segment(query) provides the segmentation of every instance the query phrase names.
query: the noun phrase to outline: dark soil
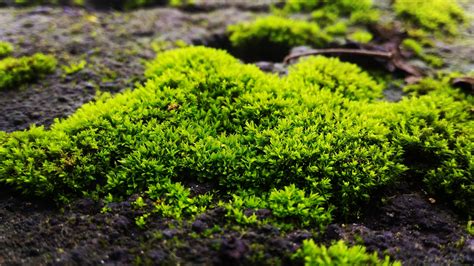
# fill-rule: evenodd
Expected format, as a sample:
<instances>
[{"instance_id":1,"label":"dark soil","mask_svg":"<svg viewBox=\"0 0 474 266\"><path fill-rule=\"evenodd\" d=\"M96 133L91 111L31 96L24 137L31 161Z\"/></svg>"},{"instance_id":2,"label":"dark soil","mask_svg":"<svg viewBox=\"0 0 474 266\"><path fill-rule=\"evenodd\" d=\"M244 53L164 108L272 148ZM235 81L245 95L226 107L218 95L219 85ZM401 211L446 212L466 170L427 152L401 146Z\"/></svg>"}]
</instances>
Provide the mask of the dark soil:
<instances>
[{"instance_id":1,"label":"dark soil","mask_svg":"<svg viewBox=\"0 0 474 266\"><path fill-rule=\"evenodd\" d=\"M364 244L369 250L387 254L409 265L432 264L472 265L474 261L474 239L466 234L464 224L460 222L456 215L441 205L431 203L426 196L416 192L396 194L389 198L383 207L373 208L369 215L356 223L343 224L339 223L331 224L326 231L318 237L308 230L297 230L284 233L271 226L243 228L230 227L225 224L225 209L215 209L199 216L194 220L176 221L159 217L151 217L143 230L135 226L135 217L144 213L145 209L138 210L132 206L135 196L124 202L109 204L110 210L105 213L100 212L102 204L86 199L79 200L61 210L45 202L22 199L14 194L2 194L0 201L0 264L28 264L33 265L54 264L77 265L92 264L129 264L134 263L157 264L217 264L221 265L236 264L272 264L279 262L286 264L295 264L290 255L297 249L304 239L315 237L326 244L333 240L343 239L351 243ZM268 215L267 210L261 210L259 215ZM212 231L206 230L214 227L218 229Z\"/></svg>"},{"instance_id":2,"label":"dark soil","mask_svg":"<svg viewBox=\"0 0 474 266\"><path fill-rule=\"evenodd\" d=\"M137 210L132 204L136 196L120 203L110 204L108 212L102 212L103 203L82 198L61 209L52 203L22 197L8 188L0 187L0 265L26 264L31 265L55 264L60 265L131 264L271 264L296 264L290 257L304 239L313 238L325 243L340 239L365 245L369 250L387 254L409 265L428 264L474 264L474 238L466 233L466 220L459 217L443 204L416 189L409 188L385 194L384 203L372 202L366 214L350 223L333 223L323 233L313 229L282 232L271 226L243 228L225 224L225 210L219 209L211 210L193 220L177 221L151 215L145 228L141 229L135 225L135 218L144 213L146 209ZM143 61L155 57L151 44L167 42L172 47L176 40L218 47L229 45L225 35L226 25L251 18L256 12L266 9L246 6L183 11L166 8L155 8L124 13L89 11L71 8L0 9L0 39L16 44L15 57L40 52L55 54L63 66L83 59L87 61L86 68L69 76L60 67L56 73L44 79L13 90L0 91L0 130L11 132L26 129L32 124L48 126L57 118L67 117L83 104L93 100L98 92L116 92L133 87L136 82L143 82ZM281 64L259 61L258 66L266 71L284 74L286 70ZM268 211L260 210L258 216L268 215Z\"/></svg>"}]
</instances>

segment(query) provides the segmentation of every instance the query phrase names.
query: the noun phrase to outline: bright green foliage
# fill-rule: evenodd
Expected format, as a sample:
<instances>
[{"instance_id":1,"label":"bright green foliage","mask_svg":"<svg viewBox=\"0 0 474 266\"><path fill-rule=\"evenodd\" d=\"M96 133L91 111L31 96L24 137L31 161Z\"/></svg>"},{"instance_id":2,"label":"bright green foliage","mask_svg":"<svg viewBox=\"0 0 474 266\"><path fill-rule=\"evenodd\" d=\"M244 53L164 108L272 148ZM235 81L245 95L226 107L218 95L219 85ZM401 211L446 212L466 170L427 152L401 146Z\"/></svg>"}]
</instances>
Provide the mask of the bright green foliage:
<instances>
[{"instance_id":1,"label":"bright green foliage","mask_svg":"<svg viewBox=\"0 0 474 266\"><path fill-rule=\"evenodd\" d=\"M139 209L142 208L146 207L147 205L141 196L139 197L135 200L136 201L132 203L133 206Z\"/></svg>"},{"instance_id":2,"label":"bright green foliage","mask_svg":"<svg viewBox=\"0 0 474 266\"><path fill-rule=\"evenodd\" d=\"M349 39L362 43L366 43L370 42L373 38L372 34L366 31L355 31L355 32L349 35Z\"/></svg>"},{"instance_id":3,"label":"bright green foliage","mask_svg":"<svg viewBox=\"0 0 474 266\"><path fill-rule=\"evenodd\" d=\"M291 229L295 226L312 227L318 227L322 228L331 222L331 214L332 208L326 200L331 196L327 193L330 189L330 182L328 179L321 181L319 189L323 194L310 192L308 196L304 189L299 189L293 184L286 186L282 189L274 189L267 193L259 193L258 195L242 191L237 194L232 194L232 199L227 203L220 204L227 209L227 217L231 218L240 224L253 224L261 222L255 213L260 209L267 209L271 211L272 215L270 218L266 218L266 222L270 222L277 225L283 229Z\"/></svg>"},{"instance_id":4,"label":"bright green foliage","mask_svg":"<svg viewBox=\"0 0 474 266\"><path fill-rule=\"evenodd\" d=\"M55 123L49 131L37 127L25 132L14 132L3 139L0 151L0 174L2 181L17 187L28 194L65 196L86 193L90 195L125 195L142 191L165 182L170 182L167 188L162 190L162 196L171 191L178 191L179 201L188 206L193 205L173 182L187 178L214 183L217 188L232 191L247 188L256 191L267 191L293 184L309 193L328 194L317 184L326 179L331 181L331 201L340 213L347 213L361 202L367 200L374 189L387 183L404 168L394 160L399 152L384 140L388 130L366 115L347 112L348 101L318 87L304 88L302 84L295 85L263 73L254 66L247 66L223 52L197 47L192 47L160 54L155 62L148 67L147 76L156 76L144 86L109 99L85 105L67 120ZM176 202L163 201L169 206Z\"/></svg>"},{"instance_id":5,"label":"bright green foliage","mask_svg":"<svg viewBox=\"0 0 474 266\"><path fill-rule=\"evenodd\" d=\"M75 63L71 63L71 64L67 66L63 66L63 69L66 75L71 75L78 72L82 70L86 67L87 63L87 61L83 60L78 61L80 62Z\"/></svg>"},{"instance_id":6,"label":"bright green foliage","mask_svg":"<svg viewBox=\"0 0 474 266\"><path fill-rule=\"evenodd\" d=\"M472 156L474 135L474 123L467 103L455 102L446 95L428 95L420 98L402 102L400 108L405 108L404 115L407 119L405 124L397 130L396 141L404 147L407 163L417 175L425 176L422 180L428 191L435 195L453 200L454 205L467 213L472 213L474 209L474 178L473 174L474 160Z\"/></svg>"},{"instance_id":7,"label":"bright green foliage","mask_svg":"<svg viewBox=\"0 0 474 266\"><path fill-rule=\"evenodd\" d=\"M342 63L338 58L328 58L320 56L303 59L296 65L290 67L288 79L290 83L300 84L305 87L314 86L318 89L328 90L349 99L358 100L371 100L383 97L382 96L383 87L380 85L365 72L356 65L348 63Z\"/></svg>"},{"instance_id":8,"label":"bright green foliage","mask_svg":"<svg viewBox=\"0 0 474 266\"><path fill-rule=\"evenodd\" d=\"M402 46L406 49L411 50L414 54L434 67L441 67L443 64L443 60L437 56L425 53L423 47L420 43L413 39L406 39L402 42Z\"/></svg>"},{"instance_id":9,"label":"bright green foliage","mask_svg":"<svg viewBox=\"0 0 474 266\"><path fill-rule=\"evenodd\" d=\"M266 208L267 204L266 200L267 196L263 195L255 196L257 195L244 195L232 194L232 200L226 203L220 202L219 205L223 206L227 211L226 217L230 218L239 224L247 225L248 224L254 224L258 223L258 218L254 212L249 215L245 214L245 210L250 210L257 211L255 210ZM246 194L245 192L241 192L238 194Z\"/></svg>"},{"instance_id":10,"label":"bright green foliage","mask_svg":"<svg viewBox=\"0 0 474 266\"><path fill-rule=\"evenodd\" d=\"M150 215L151 214L146 214L139 216L135 218L135 223L138 227L143 229L144 228L145 228L147 221L147 220Z\"/></svg>"},{"instance_id":11,"label":"bright green foliage","mask_svg":"<svg viewBox=\"0 0 474 266\"><path fill-rule=\"evenodd\" d=\"M467 231L469 235L474 236L474 221L470 220L470 222L469 220L466 227L466 231Z\"/></svg>"},{"instance_id":12,"label":"bright green foliage","mask_svg":"<svg viewBox=\"0 0 474 266\"><path fill-rule=\"evenodd\" d=\"M321 245L316 245L313 240L304 240L302 246L292 257L303 260L306 266L325 266L340 265L344 266L353 265L378 265L385 266L394 265L401 266L401 263L397 261L393 262L387 255L384 260L379 259L377 252L371 254L367 252L364 246L357 245L349 247L341 240L328 247Z\"/></svg>"},{"instance_id":13,"label":"bright green foliage","mask_svg":"<svg viewBox=\"0 0 474 266\"><path fill-rule=\"evenodd\" d=\"M411 175L424 185L425 189L437 197L451 200L456 207L463 212L469 214L474 213L474 160L472 156L474 137L474 124L472 111L473 97L462 92L458 89L451 88L449 84L450 76L434 78L428 78L406 89L414 95L423 95L425 96L408 98L396 104L381 103L376 106L364 106L391 128L391 134L390 139L397 145L403 148L404 163L409 167Z\"/></svg>"},{"instance_id":14,"label":"bright green foliage","mask_svg":"<svg viewBox=\"0 0 474 266\"><path fill-rule=\"evenodd\" d=\"M13 45L7 42L0 41L0 58L10 55L13 51Z\"/></svg>"},{"instance_id":15,"label":"bright green foliage","mask_svg":"<svg viewBox=\"0 0 474 266\"><path fill-rule=\"evenodd\" d=\"M55 6L60 5L65 5L84 6L88 5L128 10L147 6L169 4L170 6L179 7L192 4L194 3L194 0L171 0L167 1L159 0L118 0L114 1L92 0L87 1L83 0L16 0L10 3L6 3L9 5L21 6L42 5L51 5Z\"/></svg>"},{"instance_id":16,"label":"bright green foliage","mask_svg":"<svg viewBox=\"0 0 474 266\"><path fill-rule=\"evenodd\" d=\"M440 33L445 32L449 34L456 35L458 32L458 28L460 24L466 21L466 16L463 10L455 0L436 0L424 1L402 0L395 0L393 7L396 13L400 16L406 18L418 26L435 33Z\"/></svg>"},{"instance_id":17,"label":"bright green foliage","mask_svg":"<svg viewBox=\"0 0 474 266\"><path fill-rule=\"evenodd\" d=\"M174 183L169 180L163 180L154 185L150 185L147 194L153 199L159 200L155 206L156 210L155 211L164 216L179 219L184 215L192 215L204 212L208 206L212 203L212 195L207 194L199 195L195 197L191 197L191 193L189 189L184 187L179 183Z\"/></svg>"},{"instance_id":18,"label":"bright green foliage","mask_svg":"<svg viewBox=\"0 0 474 266\"><path fill-rule=\"evenodd\" d=\"M171 6L175 7L179 7L189 5L191 5L195 3L195 0L170 0L169 3Z\"/></svg>"},{"instance_id":19,"label":"bright green foliage","mask_svg":"<svg viewBox=\"0 0 474 266\"><path fill-rule=\"evenodd\" d=\"M287 0L283 9L288 12L313 12L312 16L315 21L319 23L328 24L333 23L341 17L350 17L350 21L353 23L369 23L377 21L379 16L378 11L372 8L372 0L309 0L305 1L297 0Z\"/></svg>"},{"instance_id":20,"label":"bright green foliage","mask_svg":"<svg viewBox=\"0 0 474 266\"><path fill-rule=\"evenodd\" d=\"M67 119L55 122L49 130L33 127L29 131L0 134L0 182L8 184L23 192L43 196L53 196L61 200L80 195L103 197L110 194L115 198L148 191L148 196L156 201L156 212L162 215L177 218L196 214L214 206L213 198L229 195L233 200L224 204L230 217L245 224L259 222L256 215L246 215L246 209L255 210L266 208L272 211L272 218L275 223L317 227L328 223L331 213L341 216L358 215L361 204L368 201L377 189L393 184L404 173L414 173L427 190L442 195L467 212L471 211L470 199L474 199L472 187L472 138L469 112L464 111L467 102L458 94L439 96L434 94L407 99L399 103L374 102L381 90L380 86L356 66L320 57L304 59L291 70L288 77L283 78L263 73L255 66L243 64L223 51L200 47L191 47L161 53L147 67L146 75L149 79L146 84L135 89L85 105ZM193 195L183 184L188 181L212 184L213 189L209 194ZM425 164L424 158L435 163Z\"/></svg>"},{"instance_id":21,"label":"bright green foliage","mask_svg":"<svg viewBox=\"0 0 474 266\"><path fill-rule=\"evenodd\" d=\"M274 215L279 218L298 223L304 226L315 225L326 225L331 219L330 212L326 209L322 207L326 205L326 199L318 194L312 193L306 196L305 191L297 188L293 185L291 185L279 190L275 189L272 190L268 198L268 205Z\"/></svg>"},{"instance_id":22,"label":"bright green foliage","mask_svg":"<svg viewBox=\"0 0 474 266\"><path fill-rule=\"evenodd\" d=\"M311 45L317 47L321 47L331 41L331 37L320 29L320 27L315 23L276 16L259 17L254 21L241 23L229 26L230 40L234 47L248 48L263 47L267 49L271 48L288 52L290 48L300 45Z\"/></svg>"},{"instance_id":23,"label":"bright green foliage","mask_svg":"<svg viewBox=\"0 0 474 266\"><path fill-rule=\"evenodd\" d=\"M347 28L347 23L341 21L330 25L329 25L323 29L327 32L327 33L333 36L341 35L342 36L346 34Z\"/></svg>"},{"instance_id":24,"label":"bright green foliage","mask_svg":"<svg viewBox=\"0 0 474 266\"><path fill-rule=\"evenodd\" d=\"M403 39L402 46L405 48L410 50L416 54L416 55L420 55L424 53L423 48L423 47L420 43L413 39L405 39L404 41Z\"/></svg>"},{"instance_id":25,"label":"bright green foliage","mask_svg":"<svg viewBox=\"0 0 474 266\"><path fill-rule=\"evenodd\" d=\"M341 13L348 13L356 11L368 10L368 9L372 8L372 0L319 0L309 0L305 1L297 0L287 0L285 4L285 9L292 12L297 12L312 11L323 7L328 8Z\"/></svg>"},{"instance_id":26,"label":"bright green foliage","mask_svg":"<svg viewBox=\"0 0 474 266\"><path fill-rule=\"evenodd\" d=\"M11 58L11 57L0 60L0 89L11 88L20 85L24 83L29 82L42 77L47 74L53 72L56 66L56 61L54 57L38 53L32 56L17 58Z\"/></svg>"}]
</instances>

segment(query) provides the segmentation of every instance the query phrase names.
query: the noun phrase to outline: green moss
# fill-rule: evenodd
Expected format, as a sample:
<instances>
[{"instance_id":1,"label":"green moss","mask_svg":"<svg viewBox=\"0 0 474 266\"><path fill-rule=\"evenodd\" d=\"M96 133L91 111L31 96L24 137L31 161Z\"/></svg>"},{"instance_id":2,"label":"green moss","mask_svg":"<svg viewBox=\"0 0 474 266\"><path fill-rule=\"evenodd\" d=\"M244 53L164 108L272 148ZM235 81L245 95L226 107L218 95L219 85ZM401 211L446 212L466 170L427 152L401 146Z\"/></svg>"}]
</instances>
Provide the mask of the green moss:
<instances>
[{"instance_id":1,"label":"green moss","mask_svg":"<svg viewBox=\"0 0 474 266\"><path fill-rule=\"evenodd\" d=\"M255 194L241 191L236 194L232 194L232 200L226 203L220 203L227 211L227 216L237 223L245 225L248 224L271 223L285 230L297 227L309 227L322 229L331 222L332 218L331 214L332 208L327 200L331 197L329 193L331 186L330 181L326 179L317 184L319 186L313 186L311 190L316 192L306 193L304 189L299 189L293 184L286 186L281 189L274 189L269 192ZM271 211L272 216L264 218L266 220L259 220L256 214L261 209L266 209Z\"/></svg>"},{"instance_id":2,"label":"green moss","mask_svg":"<svg viewBox=\"0 0 474 266\"><path fill-rule=\"evenodd\" d=\"M13 51L13 45L11 43L0 41L0 58L10 55Z\"/></svg>"},{"instance_id":3,"label":"green moss","mask_svg":"<svg viewBox=\"0 0 474 266\"><path fill-rule=\"evenodd\" d=\"M444 32L455 36L458 32L458 29L461 23L465 22L467 18L462 8L458 4L456 0L451 1L441 0L422 1L402 0L395 0L393 7L396 13L403 18L405 18L416 25L434 33L442 33Z\"/></svg>"},{"instance_id":4,"label":"green moss","mask_svg":"<svg viewBox=\"0 0 474 266\"><path fill-rule=\"evenodd\" d=\"M82 70L86 67L87 63L88 62L84 60L80 60L80 61L76 63L74 62L67 66L62 66L63 70L66 75L71 75L81 71Z\"/></svg>"},{"instance_id":5,"label":"green moss","mask_svg":"<svg viewBox=\"0 0 474 266\"><path fill-rule=\"evenodd\" d=\"M362 31L360 30L352 33L348 36L350 40L356 41L362 43L368 43L373 39L373 35L370 33L366 31Z\"/></svg>"},{"instance_id":6,"label":"green moss","mask_svg":"<svg viewBox=\"0 0 474 266\"><path fill-rule=\"evenodd\" d=\"M391 265L401 265L401 263L397 261L390 261L390 259L387 255L384 260L380 260L377 253L368 253L364 246L357 245L349 247L341 240L328 247L324 246L316 245L313 240L305 240L301 248L292 256L297 259L303 260L306 266L325 265L382 265L386 266Z\"/></svg>"},{"instance_id":7,"label":"green moss","mask_svg":"<svg viewBox=\"0 0 474 266\"><path fill-rule=\"evenodd\" d=\"M176 7L180 7L184 6L191 5L195 4L195 0L170 0L169 3L171 6Z\"/></svg>"},{"instance_id":8,"label":"green moss","mask_svg":"<svg viewBox=\"0 0 474 266\"><path fill-rule=\"evenodd\" d=\"M429 64L434 67L439 67L443 66L444 63L442 59L434 55L429 54L425 53L422 44L421 45L418 41L408 38L410 39L406 39L402 42L402 46L406 49L410 50L411 51L417 56L421 59Z\"/></svg>"},{"instance_id":9,"label":"green moss","mask_svg":"<svg viewBox=\"0 0 474 266\"><path fill-rule=\"evenodd\" d=\"M233 46L247 50L260 48L263 50L276 50L282 54L288 52L292 47L302 45L311 45L315 47L322 47L332 40L330 36L321 30L317 24L305 21L275 16L260 17L251 22L245 22L230 26L228 30L230 33L230 40Z\"/></svg>"},{"instance_id":10,"label":"green moss","mask_svg":"<svg viewBox=\"0 0 474 266\"><path fill-rule=\"evenodd\" d=\"M471 221L468 221L466 228L467 233L471 236L474 236L474 221L470 220Z\"/></svg>"},{"instance_id":11,"label":"green moss","mask_svg":"<svg viewBox=\"0 0 474 266\"><path fill-rule=\"evenodd\" d=\"M328 8L335 10L340 13L345 13L345 14L356 11L367 10L372 7L372 0L337 0L333 1L321 0L310 0L306 1L294 0L287 0L285 4L284 9L292 12L297 12L312 11L323 7Z\"/></svg>"},{"instance_id":12,"label":"green moss","mask_svg":"<svg viewBox=\"0 0 474 266\"><path fill-rule=\"evenodd\" d=\"M53 72L56 66L56 61L53 57L38 53L32 56L17 58L11 58L11 57L0 60L0 89L5 89L14 87L20 85L24 83L29 82L42 77L47 74Z\"/></svg>"},{"instance_id":13,"label":"green moss","mask_svg":"<svg viewBox=\"0 0 474 266\"><path fill-rule=\"evenodd\" d=\"M25 193L64 200L83 195L103 198L110 194L114 199L144 192L155 201L155 211L158 215L179 218L194 215L219 205L226 207L229 219L243 224L264 222L255 214L258 209L267 208L272 212L269 221L283 227L324 227L333 217L358 216L364 204L382 187L393 185L404 175L412 174L425 189L453 203L467 213L472 211L474 192L472 188L472 123L466 110L469 100L460 94L440 95L433 94L408 98L398 104L376 101L382 88L356 66L333 59L319 57L303 60L291 69L288 77L283 78L263 73L255 66L243 64L225 52L203 47L190 47L161 53L146 68L147 83L129 91L85 105L67 119L55 122L49 130L34 127L26 131L0 134L0 182L12 186ZM194 196L184 184L190 181L210 184L213 189L207 194ZM215 202L226 197L232 200L225 202Z\"/></svg>"},{"instance_id":14,"label":"green moss","mask_svg":"<svg viewBox=\"0 0 474 266\"><path fill-rule=\"evenodd\" d=\"M319 23L328 24L335 22L342 17L349 17L351 23L363 23L361 24L371 23L377 21L379 17L378 11L372 8L373 5L372 0L337 0L333 1L321 0L301 1L297 0L287 0L283 9L287 12L312 12L312 16L315 21Z\"/></svg>"},{"instance_id":15,"label":"green moss","mask_svg":"<svg viewBox=\"0 0 474 266\"><path fill-rule=\"evenodd\" d=\"M424 54L423 47L420 43L413 39L405 39L404 41L403 39L402 45L404 48L410 50L414 53L419 56L423 54Z\"/></svg>"},{"instance_id":16,"label":"green moss","mask_svg":"<svg viewBox=\"0 0 474 266\"><path fill-rule=\"evenodd\" d=\"M303 87L314 86L318 89L327 90L349 99L356 100L373 100L378 98L382 98L383 87L375 81L365 72L356 65L347 63L342 63L338 58L328 58L320 56L318 57L313 57L301 60L297 65L290 67L289 71L288 82L297 84L301 82Z\"/></svg>"},{"instance_id":17,"label":"green moss","mask_svg":"<svg viewBox=\"0 0 474 266\"><path fill-rule=\"evenodd\" d=\"M336 36L339 35L345 35L347 31L347 24L341 21L336 23L335 23L326 27L324 29L328 34Z\"/></svg>"},{"instance_id":18,"label":"green moss","mask_svg":"<svg viewBox=\"0 0 474 266\"><path fill-rule=\"evenodd\" d=\"M403 148L404 164L409 167L408 175L412 176L410 181L420 184L436 198L450 201L455 206L464 213L472 215L474 203L474 178L473 174L474 160L472 156L474 135L474 126L472 114L473 97L464 93L458 89L453 89L449 84L450 76L442 78L430 78L423 80L418 84L410 86L407 90L414 95L424 95L419 97L413 96L395 104L380 104L375 111L374 106L368 107L375 114L383 118L385 123L392 128L390 139L396 144Z\"/></svg>"}]
</instances>

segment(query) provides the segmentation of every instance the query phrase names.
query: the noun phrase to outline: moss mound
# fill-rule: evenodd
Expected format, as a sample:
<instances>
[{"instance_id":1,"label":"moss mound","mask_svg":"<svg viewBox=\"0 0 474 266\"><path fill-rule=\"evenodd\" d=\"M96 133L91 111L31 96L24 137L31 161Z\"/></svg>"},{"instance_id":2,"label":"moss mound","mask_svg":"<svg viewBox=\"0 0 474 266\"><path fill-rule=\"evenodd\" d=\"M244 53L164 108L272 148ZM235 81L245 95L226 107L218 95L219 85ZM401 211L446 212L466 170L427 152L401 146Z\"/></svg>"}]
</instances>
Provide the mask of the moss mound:
<instances>
[{"instance_id":1,"label":"moss mound","mask_svg":"<svg viewBox=\"0 0 474 266\"><path fill-rule=\"evenodd\" d=\"M245 51L246 56L259 56L269 58L276 55L282 55L287 54L292 47L303 45L310 45L316 47L322 47L331 41L331 36L326 33L315 23L302 20L298 20L277 16L258 17L255 21L245 22L229 26L228 30L230 34L230 40L232 45L241 51ZM251 50L252 55L248 55Z\"/></svg>"},{"instance_id":2,"label":"moss mound","mask_svg":"<svg viewBox=\"0 0 474 266\"><path fill-rule=\"evenodd\" d=\"M245 210L271 209L274 223L290 226L323 226L331 220L331 214L347 216L357 215L363 205L379 188L393 184L404 174L415 173L427 189L446 197L467 213L472 212L472 138L472 120L465 108L470 100L432 94L408 99L399 103L375 102L381 87L355 66L332 59L314 58L301 62L283 79L262 72L254 66L243 64L223 51L200 47L191 47L162 53L150 64L146 73L150 80L145 85L108 99L86 104L69 118L55 123L50 130L34 127L27 131L0 134L0 182L13 186L25 193L65 200L77 196L107 197L118 198L135 193L147 193L150 198L159 199L155 210L163 215L177 217L198 213L218 205L224 206L232 218L243 223L264 222ZM182 184L196 182L210 184L212 188L207 194L194 195ZM311 67L316 71L305 71Z\"/></svg>"},{"instance_id":3,"label":"moss mound","mask_svg":"<svg viewBox=\"0 0 474 266\"><path fill-rule=\"evenodd\" d=\"M46 55L38 53L31 56L22 57L18 58L14 58L10 57L0 60L0 89L6 89L15 87L24 83L29 82L42 77L47 74L53 72L55 68L57 63L55 59L51 56Z\"/></svg>"},{"instance_id":4,"label":"moss mound","mask_svg":"<svg viewBox=\"0 0 474 266\"><path fill-rule=\"evenodd\" d=\"M294 255L294 257L304 261L306 266L310 266L319 265L323 266L330 265L379 265L384 266L395 265L400 266L401 262L391 262L389 257L387 255L384 260L380 260L377 253L373 253L371 254L367 252L365 247L358 245L349 248L342 240L335 243L328 247L316 245L313 240L305 240L302 246Z\"/></svg>"},{"instance_id":5,"label":"moss mound","mask_svg":"<svg viewBox=\"0 0 474 266\"><path fill-rule=\"evenodd\" d=\"M319 23L327 23L329 24L335 22L342 17L348 17L351 23L370 23L375 21L379 18L379 14L377 10L373 8L373 4L372 0L336 0L332 1L324 0L311 0L307 1L291 0L286 0L283 10L287 12L312 12L312 17Z\"/></svg>"},{"instance_id":6,"label":"moss mound","mask_svg":"<svg viewBox=\"0 0 474 266\"><path fill-rule=\"evenodd\" d=\"M7 42L0 41L0 58L7 56L13 52L13 45Z\"/></svg>"},{"instance_id":7,"label":"moss mound","mask_svg":"<svg viewBox=\"0 0 474 266\"><path fill-rule=\"evenodd\" d=\"M393 6L396 13L400 16L406 18L414 24L434 33L447 33L453 35L457 35L459 25L467 20L466 16L462 8L458 4L456 0L451 1L439 0L422 1L402 0L396 0Z\"/></svg>"},{"instance_id":8,"label":"moss mound","mask_svg":"<svg viewBox=\"0 0 474 266\"><path fill-rule=\"evenodd\" d=\"M382 97L383 86L374 81L370 76L356 65L352 64L342 63L336 58L328 58L319 56L317 57L311 57L303 60L294 66L290 67L289 71L288 82L296 84L301 83L302 87L316 86L323 90L328 90L345 98L353 100L373 100Z\"/></svg>"}]
</instances>

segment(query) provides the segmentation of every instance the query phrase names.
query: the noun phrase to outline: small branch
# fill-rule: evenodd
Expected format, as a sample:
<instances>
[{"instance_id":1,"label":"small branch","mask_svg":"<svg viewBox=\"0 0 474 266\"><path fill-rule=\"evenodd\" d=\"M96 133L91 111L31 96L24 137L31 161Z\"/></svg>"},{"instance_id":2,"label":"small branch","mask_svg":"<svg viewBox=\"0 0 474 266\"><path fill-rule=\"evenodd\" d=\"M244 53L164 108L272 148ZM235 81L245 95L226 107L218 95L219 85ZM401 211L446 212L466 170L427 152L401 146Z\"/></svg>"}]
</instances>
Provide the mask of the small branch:
<instances>
[{"instance_id":1,"label":"small branch","mask_svg":"<svg viewBox=\"0 0 474 266\"><path fill-rule=\"evenodd\" d=\"M356 49L355 49L354 49L332 48L334 49L326 49L312 50L308 52L301 53L287 56L284 60L283 62L287 65L290 60L302 57L311 56L309 55L331 54L347 54L367 56L378 57L387 59L391 59L393 56L393 54L389 52L382 52L366 50Z\"/></svg>"}]
</instances>

